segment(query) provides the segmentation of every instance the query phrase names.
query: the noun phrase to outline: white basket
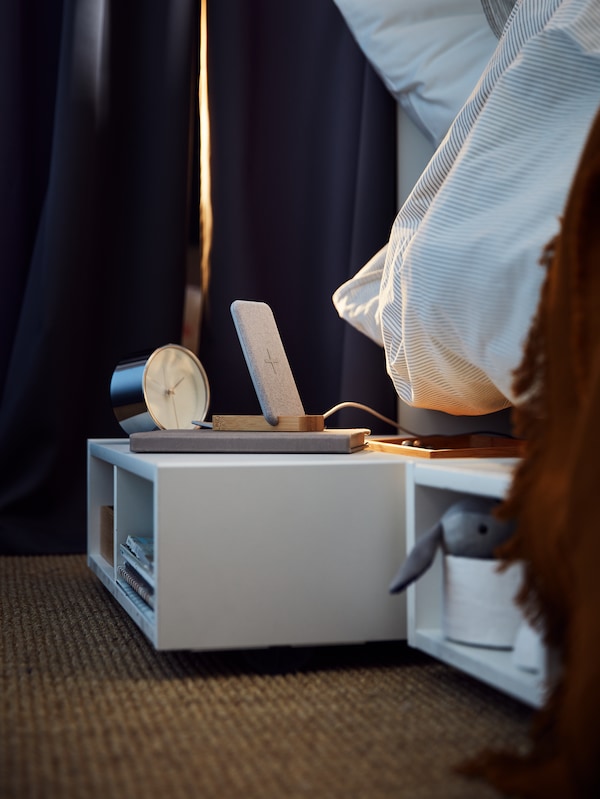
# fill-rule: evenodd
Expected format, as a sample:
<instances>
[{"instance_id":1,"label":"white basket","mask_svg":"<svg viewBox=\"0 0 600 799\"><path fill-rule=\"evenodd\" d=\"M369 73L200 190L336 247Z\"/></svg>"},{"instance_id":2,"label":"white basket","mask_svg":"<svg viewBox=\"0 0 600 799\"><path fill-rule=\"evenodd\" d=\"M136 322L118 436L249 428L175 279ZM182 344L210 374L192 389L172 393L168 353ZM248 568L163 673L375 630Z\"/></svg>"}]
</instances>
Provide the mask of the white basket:
<instances>
[{"instance_id":1,"label":"white basket","mask_svg":"<svg viewBox=\"0 0 600 799\"><path fill-rule=\"evenodd\" d=\"M443 575L443 606L442 619L445 638L461 643L495 648L512 649L523 615L513 600L522 581L522 569L520 564L514 564L505 571L497 572L499 561L445 556Z\"/></svg>"}]
</instances>

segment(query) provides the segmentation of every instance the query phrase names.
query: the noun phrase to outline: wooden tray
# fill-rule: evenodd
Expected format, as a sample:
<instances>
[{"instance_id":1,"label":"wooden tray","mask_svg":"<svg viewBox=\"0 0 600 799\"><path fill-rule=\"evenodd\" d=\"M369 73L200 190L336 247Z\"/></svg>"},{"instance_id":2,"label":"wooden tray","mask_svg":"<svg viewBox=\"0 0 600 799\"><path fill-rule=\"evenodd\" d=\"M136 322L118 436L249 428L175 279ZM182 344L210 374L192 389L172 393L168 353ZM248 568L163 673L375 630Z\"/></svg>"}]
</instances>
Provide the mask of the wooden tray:
<instances>
[{"instance_id":1,"label":"wooden tray","mask_svg":"<svg viewBox=\"0 0 600 799\"><path fill-rule=\"evenodd\" d=\"M368 439L367 448L371 450L433 459L474 457L483 458L522 457L524 453L525 440L508 437L485 434L461 434L457 435L434 435L418 437L408 437L404 436L384 439Z\"/></svg>"}]
</instances>

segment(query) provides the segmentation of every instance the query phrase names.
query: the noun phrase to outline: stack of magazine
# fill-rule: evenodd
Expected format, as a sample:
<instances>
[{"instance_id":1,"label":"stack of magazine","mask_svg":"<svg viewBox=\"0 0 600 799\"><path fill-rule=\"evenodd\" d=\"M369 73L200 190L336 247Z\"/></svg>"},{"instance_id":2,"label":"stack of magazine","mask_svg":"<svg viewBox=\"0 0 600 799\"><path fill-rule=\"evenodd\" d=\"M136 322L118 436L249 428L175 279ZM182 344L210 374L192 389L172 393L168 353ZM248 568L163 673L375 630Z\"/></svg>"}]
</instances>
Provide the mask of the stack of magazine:
<instances>
[{"instance_id":1,"label":"stack of magazine","mask_svg":"<svg viewBox=\"0 0 600 799\"><path fill-rule=\"evenodd\" d=\"M150 608L154 609L154 551L153 538L144 536L128 535L124 544L120 544L120 554L124 560L118 566L118 582L127 586L135 592Z\"/></svg>"}]
</instances>

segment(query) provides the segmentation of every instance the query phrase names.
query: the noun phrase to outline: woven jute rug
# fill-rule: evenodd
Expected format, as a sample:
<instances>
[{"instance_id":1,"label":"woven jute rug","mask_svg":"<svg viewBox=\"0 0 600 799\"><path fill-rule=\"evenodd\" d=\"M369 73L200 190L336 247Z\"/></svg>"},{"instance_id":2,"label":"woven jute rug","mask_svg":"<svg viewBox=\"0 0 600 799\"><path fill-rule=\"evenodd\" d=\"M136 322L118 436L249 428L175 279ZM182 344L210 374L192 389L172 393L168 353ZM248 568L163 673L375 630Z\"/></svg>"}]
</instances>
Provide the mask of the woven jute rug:
<instances>
[{"instance_id":1,"label":"woven jute rug","mask_svg":"<svg viewBox=\"0 0 600 799\"><path fill-rule=\"evenodd\" d=\"M264 662L259 669L245 653L158 653L88 569L83 556L0 557L0 798L7 799L128 799L253 798L261 799L330 798L492 799L500 795L487 785L455 774L452 766L486 747L526 747L531 711L525 706L401 643L316 648L306 662L291 671Z\"/></svg>"}]
</instances>

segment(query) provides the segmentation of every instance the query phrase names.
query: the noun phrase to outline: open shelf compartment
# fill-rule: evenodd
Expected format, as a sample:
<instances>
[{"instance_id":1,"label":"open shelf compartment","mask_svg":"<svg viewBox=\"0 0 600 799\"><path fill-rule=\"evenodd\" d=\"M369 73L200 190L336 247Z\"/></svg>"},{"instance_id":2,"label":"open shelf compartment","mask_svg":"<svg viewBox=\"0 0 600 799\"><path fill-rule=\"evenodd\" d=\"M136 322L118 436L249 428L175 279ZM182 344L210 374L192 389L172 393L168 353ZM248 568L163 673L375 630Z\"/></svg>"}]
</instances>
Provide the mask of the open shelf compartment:
<instances>
[{"instance_id":1,"label":"open shelf compartment","mask_svg":"<svg viewBox=\"0 0 600 799\"><path fill-rule=\"evenodd\" d=\"M443 635L442 613L443 589L442 585L443 553L439 551L431 568L407 589L407 627L409 644L534 707L540 706L543 701L549 668L547 656L540 672L526 671L513 665L513 650L454 643ZM407 552L411 549L417 539L435 524L451 504L465 496L478 495L500 500L506 495L517 460L505 459L479 461L459 459L442 463L421 462L409 464L406 471L407 525Z\"/></svg>"}]
</instances>

